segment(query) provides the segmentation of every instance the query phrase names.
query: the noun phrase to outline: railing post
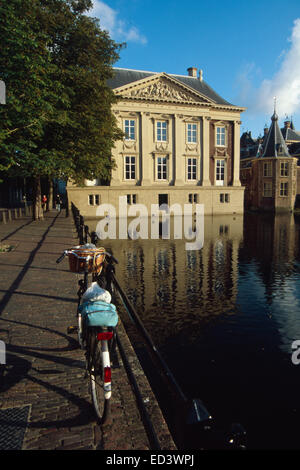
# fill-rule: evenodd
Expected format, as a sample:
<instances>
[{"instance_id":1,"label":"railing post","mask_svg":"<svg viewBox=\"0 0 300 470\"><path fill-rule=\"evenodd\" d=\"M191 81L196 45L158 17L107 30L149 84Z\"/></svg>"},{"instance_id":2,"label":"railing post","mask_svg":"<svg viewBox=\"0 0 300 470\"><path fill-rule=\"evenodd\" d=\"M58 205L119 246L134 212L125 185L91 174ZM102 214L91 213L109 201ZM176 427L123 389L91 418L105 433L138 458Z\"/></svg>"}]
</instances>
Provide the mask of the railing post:
<instances>
[{"instance_id":1,"label":"railing post","mask_svg":"<svg viewBox=\"0 0 300 470\"><path fill-rule=\"evenodd\" d=\"M84 245L84 220L82 216L79 216L79 238L81 246L83 243Z\"/></svg>"}]
</instances>

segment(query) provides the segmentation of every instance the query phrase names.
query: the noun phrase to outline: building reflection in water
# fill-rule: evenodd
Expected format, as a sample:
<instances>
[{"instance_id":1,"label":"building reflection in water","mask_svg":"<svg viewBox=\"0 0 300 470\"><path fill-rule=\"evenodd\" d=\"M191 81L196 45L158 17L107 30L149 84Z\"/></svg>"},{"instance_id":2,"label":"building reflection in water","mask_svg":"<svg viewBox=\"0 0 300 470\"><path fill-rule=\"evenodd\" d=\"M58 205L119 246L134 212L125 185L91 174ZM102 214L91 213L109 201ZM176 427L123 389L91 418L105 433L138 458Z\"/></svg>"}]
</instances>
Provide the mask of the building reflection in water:
<instances>
[{"instance_id":1,"label":"building reflection in water","mask_svg":"<svg viewBox=\"0 0 300 470\"><path fill-rule=\"evenodd\" d=\"M112 251L119 261L116 272L117 278L134 306L149 332L153 334L156 344L163 343L164 339L187 330L195 336L203 324L221 315L234 313L237 293L238 269L238 252L243 233L243 216L204 216L204 244L202 250L186 250L186 240L172 239L172 229L170 239L146 240L104 240L100 243ZM90 230L95 229L96 223L92 227L89 220Z\"/></svg>"},{"instance_id":2,"label":"building reflection in water","mask_svg":"<svg viewBox=\"0 0 300 470\"><path fill-rule=\"evenodd\" d=\"M244 214L244 217L223 216L205 217L204 244L201 250L189 251L185 250L185 240L108 240L101 243L118 258L117 277L135 307L145 326L186 394L192 397L200 397L213 415L225 420L235 420L242 423L247 430L250 448L299 448L297 431L300 419L298 390L300 366L296 367L291 362L291 343L300 337L300 219L293 215ZM135 343L136 338L130 335L138 350L142 351L143 343ZM164 400L168 407L169 397Z\"/></svg>"},{"instance_id":3,"label":"building reflection in water","mask_svg":"<svg viewBox=\"0 0 300 470\"><path fill-rule=\"evenodd\" d=\"M251 293L251 303L253 311L260 309L261 315L265 314L275 325L280 337L280 346L283 351L289 354L291 353L291 343L296 339L300 339L300 303L299 280L300 268L299 263L300 259L299 242L299 226L300 220L299 216L292 214L279 214L275 216L266 214L248 214L245 219L244 240L243 246L240 251L240 285L244 287L244 281L246 277L252 282L252 289L250 285L248 295L243 288L240 293L238 300L245 311L249 310L249 293ZM254 282L258 288L253 287Z\"/></svg>"},{"instance_id":4,"label":"building reflection in water","mask_svg":"<svg viewBox=\"0 0 300 470\"><path fill-rule=\"evenodd\" d=\"M290 349L292 339L300 339L300 303L298 290L300 249L299 244L299 219L292 214L273 215L264 213L241 216L204 216L204 244L201 250L190 251L185 249L186 240L172 240L172 229L170 239L146 240L103 240L101 244L112 251L119 260L117 268L117 277L147 328L155 335L157 341L163 343L165 338L189 330L195 337L206 323L224 315L233 314L238 310L250 318L259 309L275 321L285 349Z\"/></svg>"}]
</instances>

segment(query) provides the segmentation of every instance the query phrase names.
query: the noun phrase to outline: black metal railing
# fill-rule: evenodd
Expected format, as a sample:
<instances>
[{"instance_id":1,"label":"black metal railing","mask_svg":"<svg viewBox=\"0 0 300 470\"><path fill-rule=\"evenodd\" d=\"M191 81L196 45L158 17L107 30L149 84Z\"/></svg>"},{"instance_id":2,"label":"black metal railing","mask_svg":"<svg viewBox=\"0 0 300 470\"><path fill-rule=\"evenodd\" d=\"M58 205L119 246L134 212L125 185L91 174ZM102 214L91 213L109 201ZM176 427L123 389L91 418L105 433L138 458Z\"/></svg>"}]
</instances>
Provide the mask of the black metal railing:
<instances>
[{"instance_id":1,"label":"black metal railing","mask_svg":"<svg viewBox=\"0 0 300 470\"><path fill-rule=\"evenodd\" d=\"M162 377L170 392L175 399L177 406L176 418L178 422L175 427L179 428L192 447L186 447L187 444L182 443L183 448L206 449L204 448L216 449L221 448L242 449L246 449L246 433L243 427L238 423L233 423L229 426L219 423L217 419L213 418L200 398L188 398L182 390L140 319L138 314L123 290L115 275L114 270L109 272L110 279L121 300L122 304L142 338L150 357L158 369L159 376ZM90 237L90 242L96 244L98 235L94 232L90 233L88 226L84 225L84 220L77 208L72 203L72 210L80 244L87 243L88 237ZM149 422L148 427L148 431L152 436L153 442L158 442L152 427ZM147 411L141 402L143 415L147 415ZM134 376L131 370L128 373L131 380ZM128 362L127 367L130 367Z\"/></svg>"}]
</instances>

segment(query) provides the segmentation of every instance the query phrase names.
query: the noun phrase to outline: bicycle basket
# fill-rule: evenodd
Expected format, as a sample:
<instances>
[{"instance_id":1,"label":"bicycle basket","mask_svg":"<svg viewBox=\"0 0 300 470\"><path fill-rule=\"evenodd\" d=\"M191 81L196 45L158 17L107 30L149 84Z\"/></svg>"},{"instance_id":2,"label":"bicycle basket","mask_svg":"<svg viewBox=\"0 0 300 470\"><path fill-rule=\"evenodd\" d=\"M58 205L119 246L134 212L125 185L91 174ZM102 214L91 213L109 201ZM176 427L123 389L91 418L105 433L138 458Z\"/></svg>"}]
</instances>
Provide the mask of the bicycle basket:
<instances>
[{"instance_id":1,"label":"bicycle basket","mask_svg":"<svg viewBox=\"0 0 300 470\"><path fill-rule=\"evenodd\" d=\"M68 254L69 262L69 268L71 272L76 273L84 273L86 265L87 257L90 256L90 258L88 261L88 272L100 273L102 269L105 258L105 249L101 247L97 248L86 247L86 245L80 245L72 248Z\"/></svg>"}]
</instances>

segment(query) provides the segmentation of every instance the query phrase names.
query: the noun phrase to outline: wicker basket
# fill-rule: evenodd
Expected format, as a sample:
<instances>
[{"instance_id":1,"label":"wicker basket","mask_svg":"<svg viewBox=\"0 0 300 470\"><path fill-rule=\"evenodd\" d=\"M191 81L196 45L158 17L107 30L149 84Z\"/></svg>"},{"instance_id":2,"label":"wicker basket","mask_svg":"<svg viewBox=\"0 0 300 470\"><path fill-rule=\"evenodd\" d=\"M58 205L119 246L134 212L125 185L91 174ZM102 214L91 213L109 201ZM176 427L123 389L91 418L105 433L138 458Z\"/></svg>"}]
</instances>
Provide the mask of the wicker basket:
<instances>
[{"instance_id":1,"label":"wicker basket","mask_svg":"<svg viewBox=\"0 0 300 470\"><path fill-rule=\"evenodd\" d=\"M72 248L68 255L69 261L69 268L71 272L80 274L85 272L87 256L91 256L88 262L88 272L99 273L101 272L105 258L104 248L86 248L83 246L77 246Z\"/></svg>"}]
</instances>

